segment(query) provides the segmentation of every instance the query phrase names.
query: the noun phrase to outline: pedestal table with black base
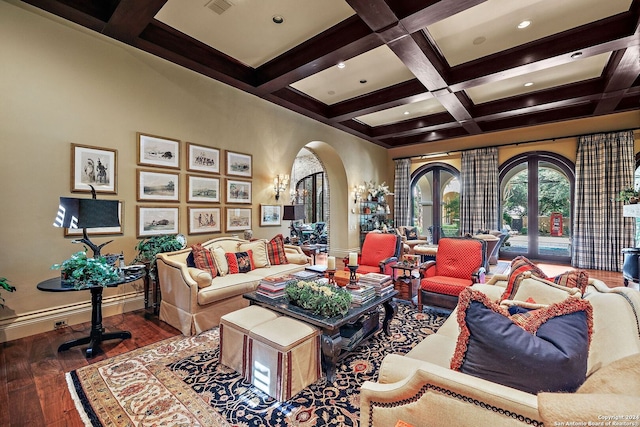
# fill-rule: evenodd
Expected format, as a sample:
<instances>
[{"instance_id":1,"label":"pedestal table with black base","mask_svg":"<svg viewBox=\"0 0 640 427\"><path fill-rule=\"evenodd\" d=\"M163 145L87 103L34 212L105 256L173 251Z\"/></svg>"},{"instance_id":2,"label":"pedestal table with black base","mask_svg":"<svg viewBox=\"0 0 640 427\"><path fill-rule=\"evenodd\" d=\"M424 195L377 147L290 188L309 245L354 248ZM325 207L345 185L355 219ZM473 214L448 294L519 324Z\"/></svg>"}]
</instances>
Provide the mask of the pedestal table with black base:
<instances>
[{"instance_id":1,"label":"pedestal table with black base","mask_svg":"<svg viewBox=\"0 0 640 427\"><path fill-rule=\"evenodd\" d=\"M126 339L131 338L131 333L127 331L115 331L105 333L102 324L102 294L105 287L99 286L94 286L87 288L76 289L72 284L67 285L58 277L41 282L36 286L39 290L51 292L58 292L75 291L89 289L91 293L92 314L91 315L91 330L89 336L69 341L62 344L58 348L58 352L64 351L76 346L89 344L86 350L86 357L90 358L101 351L100 346L101 342L113 339ZM107 287L116 287L122 284L128 283L144 278L144 272L139 273L126 276L121 280L107 285Z\"/></svg>"}]
</instances>

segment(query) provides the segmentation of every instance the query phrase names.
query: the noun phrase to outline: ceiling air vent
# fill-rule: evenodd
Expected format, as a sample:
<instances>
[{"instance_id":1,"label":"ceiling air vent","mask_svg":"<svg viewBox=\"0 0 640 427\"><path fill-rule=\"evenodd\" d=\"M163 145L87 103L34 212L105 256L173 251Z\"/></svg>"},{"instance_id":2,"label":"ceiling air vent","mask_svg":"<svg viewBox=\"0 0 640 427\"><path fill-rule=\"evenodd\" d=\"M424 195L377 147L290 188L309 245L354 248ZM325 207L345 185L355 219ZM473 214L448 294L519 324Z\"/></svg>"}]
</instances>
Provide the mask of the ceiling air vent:
<instances>
[{"instance_id":1,"label":"ceiling air vent","mask_svg":"<svg viewBox=\"0 0 640 427\"><path fill-rule=\"evenodd\" d=\"M220 15L223 13L232 6L232 3L231 3L226 0L213 0L206 4L206 8L207 7L215 12Z\"/></svg>"}]
</instances>

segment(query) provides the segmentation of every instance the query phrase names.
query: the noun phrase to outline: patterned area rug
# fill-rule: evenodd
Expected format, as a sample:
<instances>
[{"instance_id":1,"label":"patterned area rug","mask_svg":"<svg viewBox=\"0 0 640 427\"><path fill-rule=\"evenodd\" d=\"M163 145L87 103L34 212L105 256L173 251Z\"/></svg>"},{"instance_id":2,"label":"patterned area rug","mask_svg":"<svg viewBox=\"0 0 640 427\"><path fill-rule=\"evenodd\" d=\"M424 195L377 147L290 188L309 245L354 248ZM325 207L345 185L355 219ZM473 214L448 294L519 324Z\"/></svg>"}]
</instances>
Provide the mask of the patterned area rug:
<instances>
[{"instance_id":1,"label":"patterned area rug","mask_svg":"<svg viewBox=\"0 0 640 427\"><path fill-rule=\"evenodd\" d=\"M359 417L359 392L361 384L367 380L375 381L380 364L385 355L392 353L405 354L423 338L437 330L446 318L446 314L435 311L418 312L409 305L398 304L398 313L391 324L391 337L381 332L362 344L339 364L335 383L328 383L325 377L305 389L288 401L278 402L243 380L241 376L218 362L218 327L193 337L176 337L67 373L67 382L81 417L87 426L231 426L357 426Z\"/></svg>"}]
</instances>

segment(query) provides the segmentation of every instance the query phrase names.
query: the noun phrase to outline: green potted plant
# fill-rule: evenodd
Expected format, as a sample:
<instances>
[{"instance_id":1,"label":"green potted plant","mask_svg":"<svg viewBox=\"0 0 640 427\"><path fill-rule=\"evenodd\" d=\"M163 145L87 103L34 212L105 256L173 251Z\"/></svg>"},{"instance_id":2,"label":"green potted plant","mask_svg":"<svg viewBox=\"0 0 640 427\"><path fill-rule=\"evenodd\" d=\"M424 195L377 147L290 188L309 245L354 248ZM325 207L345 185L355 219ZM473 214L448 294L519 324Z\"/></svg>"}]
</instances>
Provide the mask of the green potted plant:
<instances>
[{"instance_id":1,"label":"green potted plant","mask_svg":"<svg viewBox=\"0 0 640 427\"><path fill-rule=\"evenodd\" d=\"M312 281L294 280L287 283L285 289L285 293L291 303L308 310L318 315L329 317L346 314L351 305L352 299L351 294L348 290Z\"/></svg>"},{"instance_id":2,"label":"green potted plant","mask_svg":"<svg viewBox=\"0 0 640 427\"><path fill-rule=\"evenodd\" d=\"M50 268L61 270L62 280L66 280L77 289L81 289L96 286L106 286L111 283L117 282L120 278L118 269L104 257L91 258L87 256L86 252L81 251L74 254L69 258L60 264L55 264Z\"/></svg>"},{"instance_id":3,"label":"green potted plant","mask_svg":"<svg viewBox=\"0 0 640 427\"><path fill-rule=\"evenodd\" d=\"M12 286L8 283L8 279L4 278L5 277L0 277L0 288L1 288L9 292L13 292L17 289L13 286ZM4 308L4 297L3 299L0 295L0 307Z\"/></svg>"},{"instance_id":4,"label":"green potted plant","mask_svg":"<svg viewBox=\"0 0 640 427\"><path fill-rule=\"evenodd\" d=\"M139 241L135 248L138 252L133 262L139 262L144 263L147 267L150 275L154 276L156 267L156 254L164 252L170 252L182 249L185 243L182 239L180 235L154 235Z\"/></svg>"},{"instance_id":5,"label":"green potted plant","mask_svg":"<svg viewBox=\"0 0 640 427\"><path fill-rule=\"evenodd\" d=\"M629 187L622 189L619 193L617 199L616 197L616 201L621 201L625 203L626 204L634 204L638 202L638 198L639 194L633 187Z\"/></svg>"}]
</instances>

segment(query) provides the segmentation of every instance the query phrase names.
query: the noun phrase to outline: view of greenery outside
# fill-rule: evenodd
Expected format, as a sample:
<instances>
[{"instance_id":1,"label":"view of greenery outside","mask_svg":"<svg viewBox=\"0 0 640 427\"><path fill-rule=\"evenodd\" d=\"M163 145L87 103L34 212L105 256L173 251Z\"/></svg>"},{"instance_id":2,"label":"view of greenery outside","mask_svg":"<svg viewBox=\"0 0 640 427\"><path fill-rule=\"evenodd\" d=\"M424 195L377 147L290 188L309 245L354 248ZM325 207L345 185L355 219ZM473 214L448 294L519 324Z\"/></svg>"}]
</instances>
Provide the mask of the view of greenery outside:
<instances>
[{"instance_id":1,"label":"view of greenery outside","mask_svg":"<svg viewBox=\"0 0 640 427\"><path fill-rule=\"evenodd\" d=\"M562 173L550 168L541 167L539 171L539 192L538 197L539 217L550 217L551 213L559 212L566 218L570 217L570 192L569 181ZM513 227L513 218L521 218L529 215L528 208L528 177L527 170L523 170L512 177L507 184L503 198L503 222ZM541 222L540 235L550 235L550 229ZM568 235L570 230L564 227L562 235ZM526 234L526 230L520 230L520 234Z\"/></svg>"}]
</instances>

